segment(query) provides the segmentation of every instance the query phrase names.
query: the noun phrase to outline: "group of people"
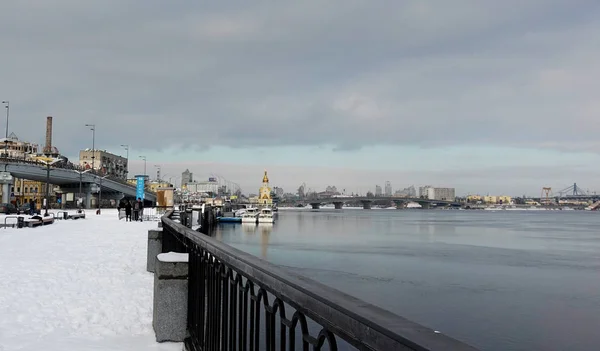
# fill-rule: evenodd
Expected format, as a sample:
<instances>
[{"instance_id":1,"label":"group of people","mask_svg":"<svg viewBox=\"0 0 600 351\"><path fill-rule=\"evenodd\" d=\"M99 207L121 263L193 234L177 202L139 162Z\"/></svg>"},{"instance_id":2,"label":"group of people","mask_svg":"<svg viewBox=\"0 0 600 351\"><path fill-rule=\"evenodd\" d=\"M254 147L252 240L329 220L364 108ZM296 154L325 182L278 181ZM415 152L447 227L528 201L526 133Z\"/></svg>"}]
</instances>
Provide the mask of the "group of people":
<instances>
[{"instance_id":1,"label":"group of people","mask_svg":"<svg viewBox=\"0 0 600 351\"><path fill-rule=\"evenodd\" d=\"M125 217L126 221L142 221L144 205L142 200L139 198L132 203L130 200L123 201L119 203L118 210L120 214L121 209L125 209Z\"/></svg>"}]
</instances>

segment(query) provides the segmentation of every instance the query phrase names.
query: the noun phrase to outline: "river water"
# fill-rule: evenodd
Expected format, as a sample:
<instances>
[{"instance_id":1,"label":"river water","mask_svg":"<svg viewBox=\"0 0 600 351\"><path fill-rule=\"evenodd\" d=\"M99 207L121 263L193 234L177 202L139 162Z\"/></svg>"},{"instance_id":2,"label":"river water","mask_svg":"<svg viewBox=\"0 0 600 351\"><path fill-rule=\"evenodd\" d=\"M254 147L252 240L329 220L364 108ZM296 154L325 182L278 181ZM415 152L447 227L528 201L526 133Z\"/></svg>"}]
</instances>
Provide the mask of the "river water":
<instances>
[{"instance_id":1,"label":"river water","mask_svg":"<svg viewBox=\"0 0 600 351\"><path fill-rule=\"evenodd\" d=\"M600 213L584 211L536 211L346 210L340 211L322 209L318 211L304 210L281 210L275 225L221 224L215 236L224 242L276 264L290 268L307 276L484 350L600 350Z\"/></svg>"}]
</instances>

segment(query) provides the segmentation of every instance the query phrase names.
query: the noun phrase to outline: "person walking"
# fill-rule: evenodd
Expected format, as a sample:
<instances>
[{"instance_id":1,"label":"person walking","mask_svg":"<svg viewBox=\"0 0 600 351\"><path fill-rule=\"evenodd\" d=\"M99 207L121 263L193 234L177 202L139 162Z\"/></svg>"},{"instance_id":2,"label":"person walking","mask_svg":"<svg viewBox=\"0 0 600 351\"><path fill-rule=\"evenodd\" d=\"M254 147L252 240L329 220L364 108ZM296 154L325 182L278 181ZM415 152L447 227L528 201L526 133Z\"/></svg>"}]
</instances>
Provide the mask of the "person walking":
<instances>
[{"instance_id":1,"label":"person walking","mask_svg":"<svg viewBox=\"0 0 600 351\"><path fill-rule=\"evenodd\" d=\"M132 205L130 201L128 199L124 207L125 208L126 222L127 220L131 222L132 220Z\"/></svg>"},{"instance_id":2,"label":"person walking","mask_svg":"<svg viewBox=\"0 0 600 351\"><path fill-rule=\"evenodd\" d=\"M139 199L138 197L137 204L138 202L139 214L139 221L143 221L143 215L144 207L143 202L140 197Z\"/></svg>"},{"instance_id":3,"label":"person walking","mask_svg":"<svg viewBox=\"0 0 600 351\"><path fill-rule=\"evenodd\" d=\"M138 221L139 219L140 207L140 203L139 198L138 200L134 202L133 207L133 219L134 221Z\"/></svg>"},{"instance_id":4,"label":"person walking","mask_svg":"<svg viewBox=\"0 0 600 351\"><path fill-rule=\"evenodd\" d=\"M33 216L36 212L36 207L34 199L31 199L29 205L29 211L31 216Z\"/></svg>"},{"instance_id":5,"label":"person walking","mask_svg":"<svg viewBox=\"0 0 600 351\"><path fill-rule=\"evenodd\" d=\"M118 218L120 220L124 218L125 218L125 203L123 200L119 201L119 202L117 206Z\"/></svg>"}]
</instances>

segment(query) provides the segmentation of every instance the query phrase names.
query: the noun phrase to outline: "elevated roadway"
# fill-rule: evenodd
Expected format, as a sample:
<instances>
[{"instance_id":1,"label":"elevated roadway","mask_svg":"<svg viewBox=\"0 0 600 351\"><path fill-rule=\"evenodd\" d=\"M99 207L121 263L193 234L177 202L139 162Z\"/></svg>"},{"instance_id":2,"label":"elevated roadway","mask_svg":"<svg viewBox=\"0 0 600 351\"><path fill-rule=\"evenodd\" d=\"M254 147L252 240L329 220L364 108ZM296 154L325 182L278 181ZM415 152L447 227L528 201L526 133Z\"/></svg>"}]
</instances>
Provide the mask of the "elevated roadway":
<instances>
[{"instance_id":1,"label":"elevated roadway","mask_svg":"<svg viewBox=\"0 0 600 351\"><path fill-rule=\"evenodd\" d=\"M78 192L80 181L86 188L86 192L89 193L91 184L95 184L100 187L103 193L119 193L125 196L136 197L136 187L122 180L109 177L103 178L99 175L91 172L82 173L76 169L59 165L51 165L49 178L51 184L60 186L63 190L76 193ZM42 182L46 182L47 178L47 166L40 162L24 161L22 160L0 159L0 171L8 172L14 177ZM156 194L153 192L145 191L145 199L148 201L156 202Z\"/></svg>"}]
</instances>

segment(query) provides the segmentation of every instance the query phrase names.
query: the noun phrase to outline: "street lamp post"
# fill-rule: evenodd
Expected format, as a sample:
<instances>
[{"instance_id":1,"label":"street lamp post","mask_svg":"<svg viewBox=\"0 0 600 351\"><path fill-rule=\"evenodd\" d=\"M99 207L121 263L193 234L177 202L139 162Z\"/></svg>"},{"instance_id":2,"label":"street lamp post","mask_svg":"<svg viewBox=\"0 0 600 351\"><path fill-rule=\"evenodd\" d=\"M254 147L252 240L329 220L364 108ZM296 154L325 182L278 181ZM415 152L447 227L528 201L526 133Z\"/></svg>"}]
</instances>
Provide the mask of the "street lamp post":
<instances>
[{"instance_id":1,"label":"street lamp post","mask_svg":"<svg viewBox=\"0 0 600 351\"><path fill-rule=\"evenodd\" d=\"M146 156L140 156L138 157L144 160L144 176L146 176L146 170L147 170L146 168L147 160Z\"/></svg>"},{"instance_id":2,"label":"street lamp post","mask_svg":"<svg viewBox=\"0 0 600 351\"><path fill-rule=\"evenodd\" d=\"M92 146L92 170L94 170L95 162L95 124L85 124L86 127L90 127L90 131L91 129L93 133Z\"/></svg>"},{"instance_id":3,"label":"street lamp post","mask_svg":"<svg viewBox=\"0 0 600 351\"><path fill-rule=\"evenodd\" d=\"M49 193L50 173L50 163L47 163L47 172L46 185L45 204L45 212L44 216L48 216L49 197Z\"/></svg>"},{"instance_id":4,"label":"street lamp post","mask_svg":"<svg viewBox=\"0 0 600 351\"><path fill-rule=\"evenodd\" d=\"M45 211L44 216L48 216L49 198L50 175L50 166L55 163L61 160L62 159L58 158L51 161L50 160L46 161L41 160L42 162L46 164L47 172L46 182L45 203Z\"/></svg>"},{"instance_id":5,"label":"street lamp post","mask_svg":"<svg viewBox=\"0 0 600 351\"><path fill-rule=\"evenodd\" d=\"M2 101L2 104L4 104L6 109L6 122L5 141L5 157L8 158L8 150L7 152L8 145L8 141L9 121L9 115L10 107L9 102L7 99L6 101Z\"/></svg>"},{"instance_id":6,"label":"street lamp post","mask_svg":"<svg viewBox=\"0 0 600 351\"><path fill-rule=\"evenodd\" d=\"M126 152L126 171L125 173L126 177L125 177L127 180L128 176L128 169L129 151L129 145L121 145L121 147L125 148Z\"/></svg>"}]
</instances>

